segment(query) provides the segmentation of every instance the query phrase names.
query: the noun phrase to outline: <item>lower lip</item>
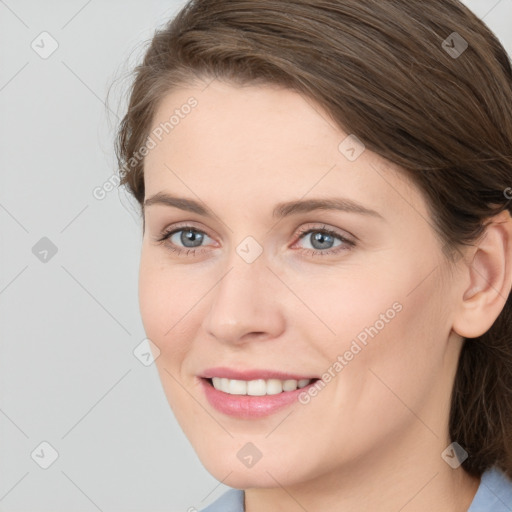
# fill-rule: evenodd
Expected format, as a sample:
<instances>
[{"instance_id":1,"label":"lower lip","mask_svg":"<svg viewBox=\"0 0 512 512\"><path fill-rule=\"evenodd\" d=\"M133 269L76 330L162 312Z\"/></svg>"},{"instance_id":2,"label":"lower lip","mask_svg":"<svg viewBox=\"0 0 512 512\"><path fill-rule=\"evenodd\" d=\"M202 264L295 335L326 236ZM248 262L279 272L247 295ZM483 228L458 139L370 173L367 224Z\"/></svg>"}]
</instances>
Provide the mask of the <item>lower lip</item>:
<instances>
[{"instance_id":1,"label":"lower lip","mask_svg":"<svg viewBox=\"0 0 512 512\"><path fill-rule=\"evenodd\" d=\"M200 378L208 402L218 411L227 415L239 418L252 419L268 416L297 401L300 394L316 383L314 381L303 388L298 389L273 395L254 396L242 395L233 395L217 390L213 386L207 379Z\"/></svg>"}]
</instances>

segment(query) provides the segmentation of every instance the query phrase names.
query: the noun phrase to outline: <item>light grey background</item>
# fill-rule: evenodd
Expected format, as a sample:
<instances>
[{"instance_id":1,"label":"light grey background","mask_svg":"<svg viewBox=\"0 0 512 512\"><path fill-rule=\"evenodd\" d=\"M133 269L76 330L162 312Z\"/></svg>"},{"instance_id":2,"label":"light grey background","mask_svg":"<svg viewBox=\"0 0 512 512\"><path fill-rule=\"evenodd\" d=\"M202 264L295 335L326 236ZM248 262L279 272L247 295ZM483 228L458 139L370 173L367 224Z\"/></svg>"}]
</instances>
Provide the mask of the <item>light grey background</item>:
<instances>
[{"instance_id":1,"label":"light grey background","mask_svg":"<svg viewBox=\"0 0 512 512\"><path fill-rule=\"evenodd\" d=\"M185 3L181 1L145 0L67 0L0 0L0 472L0 512L177 511L203 507L226 489L203 469L170 411L154 365L146 366L132 353L145 337L138 309L137 286L141 231L138 215L128 197L114 189L99 201L92 191L107 182L115 172L113 145L117 116L121 116L127 83L119 80L112 91L109 119L104 103L110 84L127 73L143 54L145 40ZM469 0L464 2L494 30L508 50L512 54L512 0ZM51 449L40 443L48 442L59 456L47 470L39 466L51 460ZM54 256L45 244L34 247L45 236L58 248ZM59 47L46 59L39 55L50 50L54 39Z\"/></svg>"}]
</instances>

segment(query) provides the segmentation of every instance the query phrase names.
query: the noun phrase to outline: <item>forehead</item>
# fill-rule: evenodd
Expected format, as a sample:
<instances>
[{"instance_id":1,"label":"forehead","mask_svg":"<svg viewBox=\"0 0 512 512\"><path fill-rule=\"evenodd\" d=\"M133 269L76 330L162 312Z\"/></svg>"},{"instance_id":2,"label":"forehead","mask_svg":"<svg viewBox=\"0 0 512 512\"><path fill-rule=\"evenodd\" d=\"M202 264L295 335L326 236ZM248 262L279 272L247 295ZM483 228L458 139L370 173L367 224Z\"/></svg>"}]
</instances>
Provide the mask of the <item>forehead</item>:
<instances>
[{"instance_id":1,"label":"forehead","mask_svg":"<svg viewBox=\"0 0 512 512\"><path fill-rule=\"evenodd\" d=\"M353 136L341 130L317 104L293 91L279 87L261 86L236 86L215 80L209 84L176 89L163 98L154 116L151 131L154 146L146 157L144 166L146 198L163 190L171 191L189 197L193 196L234 200L238 197L249 203L251 198L257 199L260 207L265 200L275 203L308 195L318 197L338 194L365 202L376 209L392 206L400 213L410 213L412 200L425 216L427 211L420 193L397 167L367 149L354 160L354 151L346 153L353 146L357 155L361 150Z\"/></svg>"},{"instance_id":2,"label":"forehead","mask_svg":"<svg viewBox=\"0 0 512 512\"><path fill-rule=\"evenodd\" d=\"M235 86L215 80L205 88L177 89L163 99L156 112L153 122L152 131L164 126L173 113L188 110L185 106L190 98L194 98L196 105L178 119L174 119L174 126L163 134L162 143L147 158L148 165L153 157L162 157L161 150L168 155L179 153L203 160L210 160L212 165L229 166L240 164L240 170L258 167L263 172L269 162L280 159L271 165L276 169L283 163L301 162L305 156L310 163L332 162L337 149L328 133L333 131L332 127L315 108L298 94L287 89L267 86ZM344 134L335 134L334 140ZM296 165L298 170L304 165Z\"/></svg>"}]
</instances>

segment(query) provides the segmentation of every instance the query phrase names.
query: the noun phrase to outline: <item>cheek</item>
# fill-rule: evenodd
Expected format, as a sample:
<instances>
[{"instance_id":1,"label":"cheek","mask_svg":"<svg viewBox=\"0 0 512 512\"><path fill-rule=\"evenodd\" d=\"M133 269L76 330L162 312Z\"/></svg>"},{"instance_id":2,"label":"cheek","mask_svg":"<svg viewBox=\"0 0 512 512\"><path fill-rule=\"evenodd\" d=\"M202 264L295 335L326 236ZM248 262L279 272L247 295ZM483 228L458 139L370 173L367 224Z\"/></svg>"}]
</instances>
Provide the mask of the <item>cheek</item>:
<instances>
[{"instance_id":1,"label":"cheek","mask_svg":"<svg viewBox=\"0 0 512 512\"><path fill-rule=\"evenodd\" d=\"M165 292L167 286L163 279L159 278L162 274L157 267L143 254L140 265L139 274L139 305L142 321L147 335L150 339L161 337L169 327L168 322L168 311L172 311L172 306L169 302L172 295Z\"/></svg>"},{"instance_id":2,"label":"cheek","mask_svg":"<svg viewBox=\"0 0 512 512\"><path fill-rule=\"evenodd\" d=\"M443 354L445 353L447 332L443 321L440 303L443 295L432 281L409 295L405 295L400 298L401 309L377 335L369 338L366 346L361 352L359 374L354 366L359 391L368 397L361 403L372 404L382 410L379 414L383 421L389 420L390 425L400 416L407 416L408 412L403 403L418 411L434 387L443 367Z\"/></svg>"},{"instance_id":3,"label":"cheek","mask_svg":"<svg viewBox=\"0 0 512 512\"><path fill-rule=\"evenodd\" d=\"M186 341L189 337L185 336L183 330L187 325L186 318L187 312L193 303L194 287L190 285L186 286L180 280L184 279L177 270L171 270L170 266L159 263L149 254L143 252L140 263L138 291L141 317L146 335L160 350L160 355L155 362L160 371L163 364L172 373L182 359L180 353L184 354L187 348ZM161 373L161 379L167 380L168 375Z\"/></svg>"},{"instance_id":4,"label":"cheek","mask_svg":"<svg viewBox=\"0 0 512 512\"><path fill-rule=\"evenodd\" d=\"M170 337L188 311L198 299L198 295L201 287L194 283L180 265L171 265L163 260L161 256L148 249L143 249L140 262L138 290L140 313L149 338L149 331L154 336L161 339Z\"/></svg>"},{"instance_id":5,"label":"cheek","mask_svg":"<svg viewBox=\"0 0 512 512\"><path fill-rule=\"evenodd\" d=\"M350 349L352 341L356 340L363 347L374 339L381 338L393 325L402 314L406 285L398 279L392 279L376 281L371 275L358 275L354 272L350 272L345 276L328 276L320 282L316 283L314 288L310 288L308 293L306 287L303 291L304 300L334 332L333 340L337 349ZM313 338L321 341L317 336Z\"/></svg>"},{"instance_id":6,"label":"cheek","mask_svg":"<svg viewBox=\"0 0 512 512\"><path fill-rule=\"evenodd\" d=\"M397 414L403 406L394 394L409 404L418 403L424 399L434 380L441 370L446 338L449 332L446 312L448 308L442 286L434 277L416 288L418 270L400 266L401 275L388 271L385 280L381 277L379 281L366 277L339 287L334 294L329 294L327 300L331 313L329 320L336 331L336 342L330 345L327 354L330 366L325 367L337 376L332 391L336 395L334 401L343 404L351 404L359 410L369 408L365 413L371 413L374 408L382 409L382 417L386 417L386 409L390 402L396 402L397 407L392 407L393 414Z\"/></svg>"},{"instance_id":7,"label":"cheek","mask_svg":"<svg viewBox=\"0 0 512 512\"><path fill-rule=\"evenodd\" d=\"M187 403L188 396L180 384L183 380L182 370L184 361L189 350L189 340L193 339L193 333L187 331L189 325L187 313L194 301L194 287L184 283L183 271L179 272L179 266L173 268L169 265L158 261L157 257L149 251L143 252L140 259L139 278L139 305L142 321L146 335L159 349L159 355L154 361L168 402L172 410L177 411L188 410ZM182 423L183 419L177 414L178 420Z\"/></svg>"}]
</instances>

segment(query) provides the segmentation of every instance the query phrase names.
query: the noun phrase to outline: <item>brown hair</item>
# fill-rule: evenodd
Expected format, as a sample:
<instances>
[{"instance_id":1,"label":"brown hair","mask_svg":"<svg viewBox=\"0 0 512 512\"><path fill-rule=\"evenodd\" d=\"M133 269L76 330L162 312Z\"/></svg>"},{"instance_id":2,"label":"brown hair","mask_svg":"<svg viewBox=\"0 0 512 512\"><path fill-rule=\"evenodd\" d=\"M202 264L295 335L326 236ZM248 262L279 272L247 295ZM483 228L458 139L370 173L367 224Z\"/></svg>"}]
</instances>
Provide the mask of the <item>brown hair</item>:
<instances>
[{"instance_id":1,"label":"brown hair","mask_svg":"<svg viewBox=\"0 0 512 512\"><path fill-rule=\"evenodd\" d=\"M427 198L434 228L448 250L475 242L484 231L487 219L505 210L512 211L509 192L512 185L512 72L510 60L500 42L482 21L457 0L241 0L192 0L166 25L155 33L140 65L136 68L127 112L121 122L115 146L122 182L142 206L144 199L143 159L133 157L145 145L158 102L175 86L216 78L238 84L276 84L296 91L323 107L342 130L355 135L372 151L403 168ZM452 441L457 441L470 455L462 467L477 477L494 464L512 476L512 300L510 294L503 310L491 328L482 336L464 342L452 395L449 429Z\"/></svg>"}]
</instances>

